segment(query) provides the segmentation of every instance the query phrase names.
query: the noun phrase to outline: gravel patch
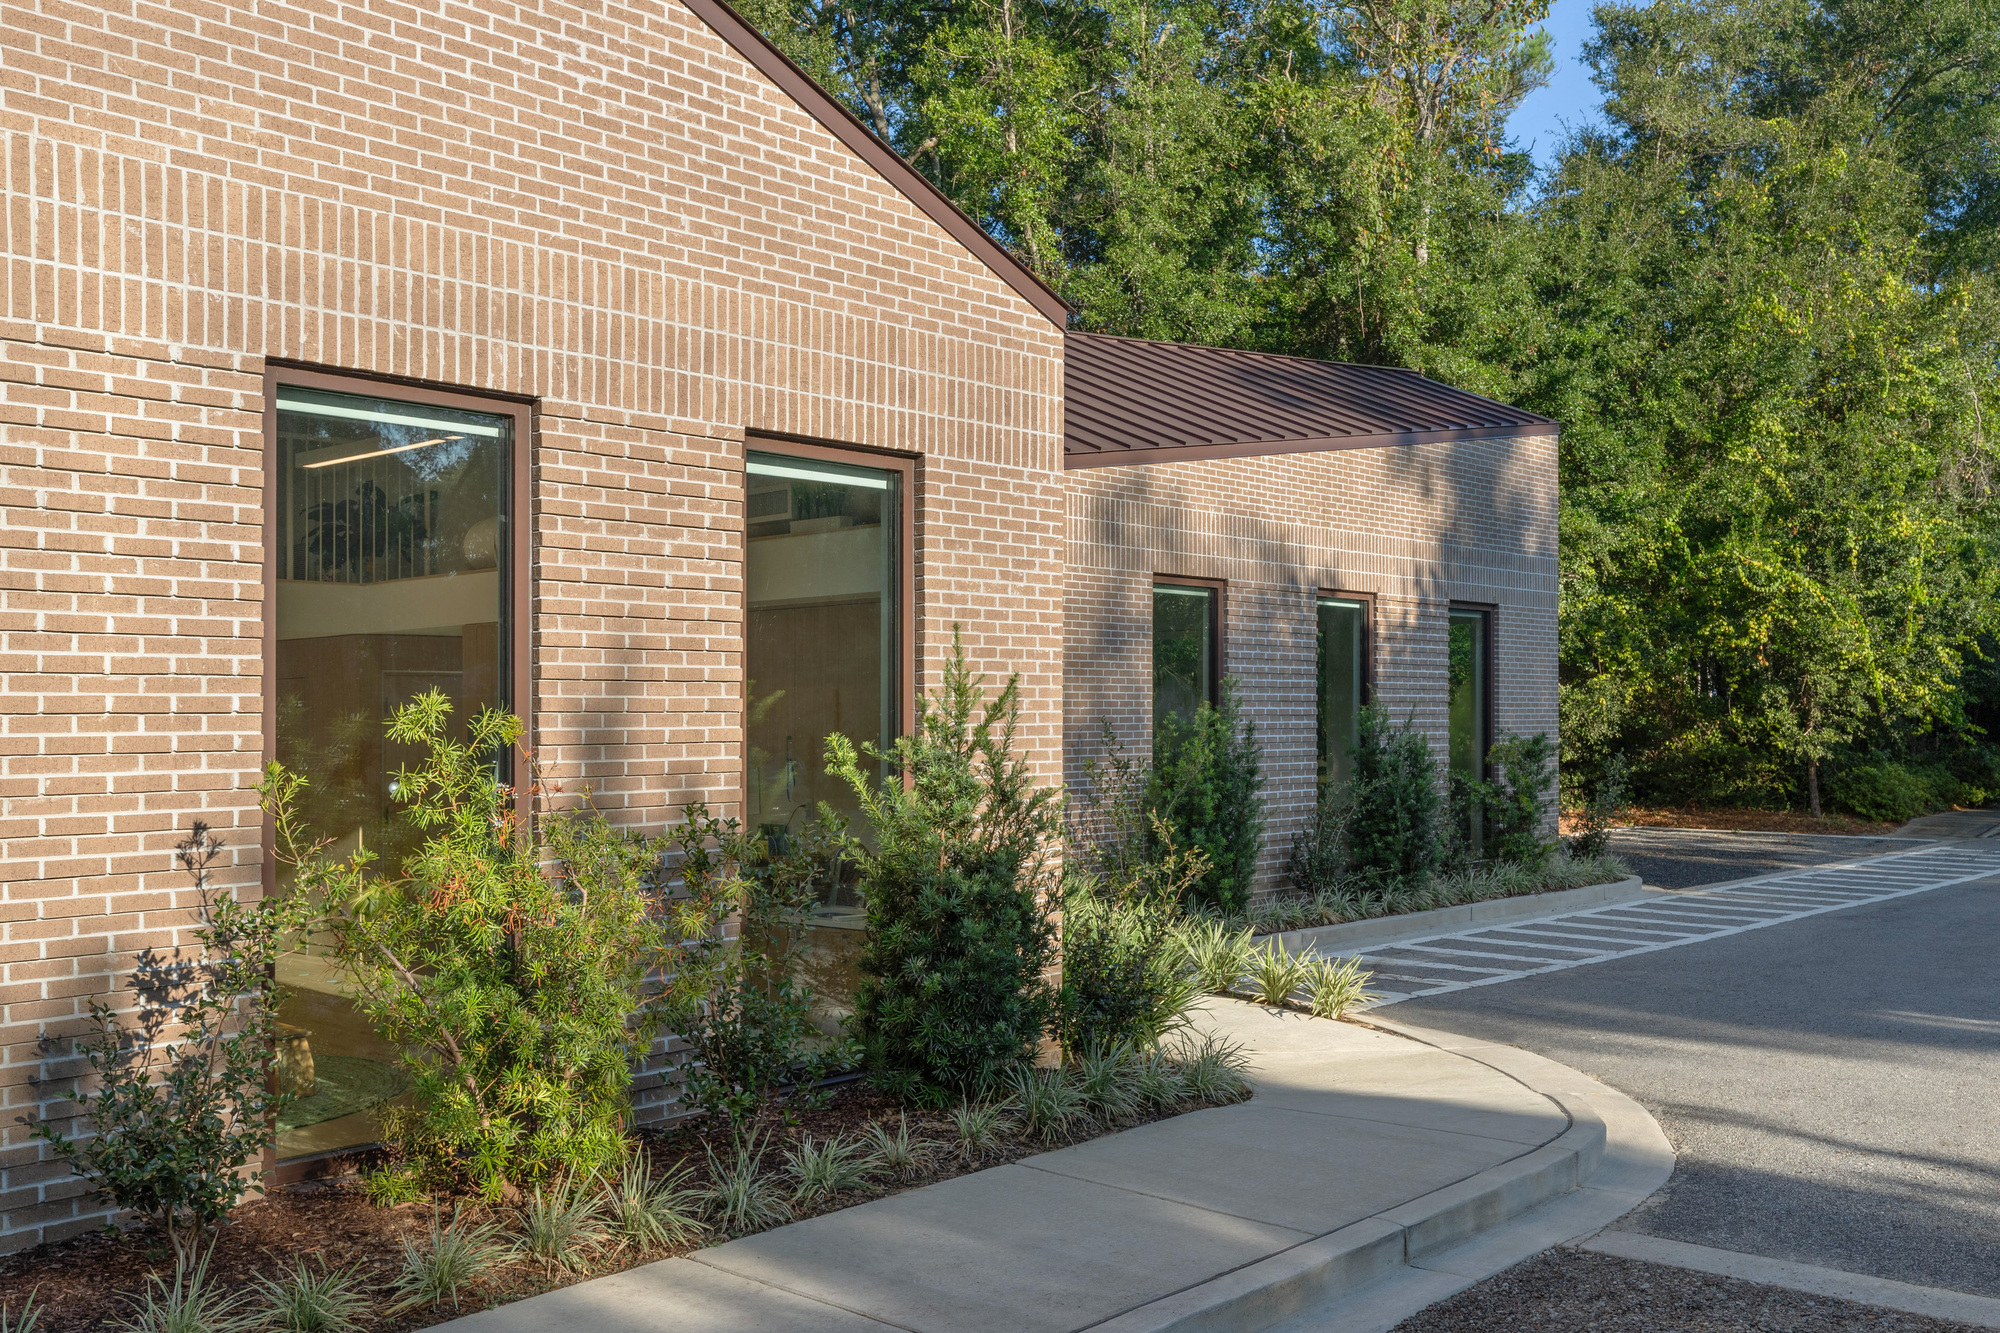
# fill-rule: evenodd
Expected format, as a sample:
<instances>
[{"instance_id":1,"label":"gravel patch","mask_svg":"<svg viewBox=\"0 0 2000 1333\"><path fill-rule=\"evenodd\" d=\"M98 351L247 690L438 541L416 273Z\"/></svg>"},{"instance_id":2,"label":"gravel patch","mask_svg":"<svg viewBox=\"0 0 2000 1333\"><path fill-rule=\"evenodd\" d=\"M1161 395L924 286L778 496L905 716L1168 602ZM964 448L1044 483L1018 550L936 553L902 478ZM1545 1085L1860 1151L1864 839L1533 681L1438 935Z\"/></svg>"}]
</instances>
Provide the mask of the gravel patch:
<instances>
[{"instance_id":1,"label":"gravel patch","mask_svg":"<svg viewBox=\"0 0 2000 1333\"><path fill-rule=\"evenodd\" d=\"M1429 1308L1396 1326L1394 1333L1509 1333L1525 1329L1564 1333L1832 1333L1975 1333L1970 1326L1741 1280L1577 1250L1549 1250Z\"/></svg>"}]
</instances>

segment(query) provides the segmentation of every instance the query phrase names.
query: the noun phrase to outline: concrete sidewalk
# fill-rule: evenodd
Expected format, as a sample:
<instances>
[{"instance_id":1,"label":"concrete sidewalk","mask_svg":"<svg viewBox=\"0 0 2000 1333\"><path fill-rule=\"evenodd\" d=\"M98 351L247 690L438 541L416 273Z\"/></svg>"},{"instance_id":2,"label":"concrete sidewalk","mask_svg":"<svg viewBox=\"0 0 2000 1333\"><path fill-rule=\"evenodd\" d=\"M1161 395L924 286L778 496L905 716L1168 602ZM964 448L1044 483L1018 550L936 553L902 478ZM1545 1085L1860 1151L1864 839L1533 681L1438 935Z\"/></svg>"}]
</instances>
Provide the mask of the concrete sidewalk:
<instances>
[{"instance_id":1,"label":"concrete sidewalk","mask_svg":"<svg viewBox=\"0 0 2000 1333\"><path fill-rule=\"evenodd\" d=\"M1049 1333L1261 1328L1320 1298L1376 1278L1419 1256L1458 1244L1586 1181L1603 1151L1604 1129L1572 1072L1530 1056L1507 1071L1470 1053L1366 1028L1217 999L1205 1021L1243 1041L1254 1057L1255 1098L1238 1106L1207 1109L879 1200L450 1322L452 1333L614 1333L781 1333L788 1330ZM1540 1065L1569 1077L1568 1092L1533 1088Z\"/></svg>"}]
</instances>

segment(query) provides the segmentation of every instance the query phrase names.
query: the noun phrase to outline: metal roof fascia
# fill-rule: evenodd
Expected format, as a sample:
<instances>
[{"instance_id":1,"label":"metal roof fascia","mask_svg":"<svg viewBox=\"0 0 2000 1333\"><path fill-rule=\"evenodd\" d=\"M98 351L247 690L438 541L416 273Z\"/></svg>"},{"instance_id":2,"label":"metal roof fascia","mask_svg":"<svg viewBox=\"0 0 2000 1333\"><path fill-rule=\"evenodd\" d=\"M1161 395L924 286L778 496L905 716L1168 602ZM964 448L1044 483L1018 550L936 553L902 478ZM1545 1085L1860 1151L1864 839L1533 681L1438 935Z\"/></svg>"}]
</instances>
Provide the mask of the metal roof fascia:
<instances>
[{"instance_id":1,"label":"metal roof fascia","mask_svg":"<svg viewBox=\"0 0 2000 1333\"><path fill-rule=\"evenodd\" d=\"M1064 470L1077 470L1109 466L1130 466L1310 452L1328 452L1352 449L1558 435L1561 426L1552 420L1458 430L1442 430L1276 441L1250 441L1219 445L1145 446L1128 449L1103 449L1080 453L1065 453Z\"/></svg>"},{"instance_id":2,"label":"metal roof fascia","mask_svg":"<svg viewBox=\"0 0 2000 1333\"><path fill-rule=\"evenodd\" d=\"M688 9L812 116L964 246L1056 326L1065 331L1070 311L1068 304L782 52L722 0L682 0Z\"/></svg>"}]
</instances>

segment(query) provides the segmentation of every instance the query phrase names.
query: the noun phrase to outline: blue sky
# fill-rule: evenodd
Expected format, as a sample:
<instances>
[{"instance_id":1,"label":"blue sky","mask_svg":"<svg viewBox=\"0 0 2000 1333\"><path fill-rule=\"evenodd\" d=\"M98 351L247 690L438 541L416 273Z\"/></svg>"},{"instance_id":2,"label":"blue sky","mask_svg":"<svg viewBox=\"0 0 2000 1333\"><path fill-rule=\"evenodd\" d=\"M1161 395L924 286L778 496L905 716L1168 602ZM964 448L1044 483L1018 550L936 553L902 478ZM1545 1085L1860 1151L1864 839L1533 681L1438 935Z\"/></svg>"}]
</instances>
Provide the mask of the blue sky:
<instances>
[{"instance_id":1,"label":"blue sky","mask_svg":"<svg viewBox=\"0 0 2000 1333\"><path fill-rule=\"evenodd\" d=\"M1549 17L1543 26L1553 37L1552 51L1556 64L1549 86L1531 94L1511 116L1507 128L1520 148L1531 148L1538 167L1550 166L1566 126L1577 126L1593 121L1601 98L1581 57L1582 45L1591 33L1590 11L1594 0L1553 0Z\"/></svg>"}]
</instances>

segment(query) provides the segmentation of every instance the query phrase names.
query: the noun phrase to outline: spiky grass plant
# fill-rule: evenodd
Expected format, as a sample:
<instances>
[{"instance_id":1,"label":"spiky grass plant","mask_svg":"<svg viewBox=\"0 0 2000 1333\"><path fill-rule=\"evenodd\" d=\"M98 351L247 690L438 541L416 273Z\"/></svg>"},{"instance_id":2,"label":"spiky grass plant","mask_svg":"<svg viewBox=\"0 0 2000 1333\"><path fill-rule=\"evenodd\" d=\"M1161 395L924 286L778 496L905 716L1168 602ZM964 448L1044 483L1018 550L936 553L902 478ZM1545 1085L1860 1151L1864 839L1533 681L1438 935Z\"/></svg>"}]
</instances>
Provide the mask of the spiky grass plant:
<instances>
[{"instance_id":1,"label":"spiky grass plant","mask_svg":"<svg viewBox=\"0 0 2000 1333\"><path fill-rule=\"evenodd\" d=\"M1000 1148L1012 1126L1009 1103L1003 1102L975 1102L968 1100L961 1102L949 1115L959 1143L960 1155L968 1162L974 1162Z\"/></svg>"},{"instance_id":2,"label":"spiky grass plant","mask_svg":"<svg viewBox=\"0 0 2000 1333\"><path fill-rule=\"evenodd\" d=\"M642 1153L626 1163L617 1182L606 1191L603 1205L606 1224L616 1243L630 1251L641 1252L678 1245L693 1239L705 1229L700 1219L701 1192L686 1185L690 1170L682 1165L657 1175Z\"/></svg>"},{"instance_id":3,"label":"spiky grass plant","mask_svg":"<svg viewBox=\"0 0 2000 1333\"><path fill-rule=\"evenodd\" d=\"M1289 1003L1292 995L1305 985L1310 970L1304 956L1289 953L1280 941L1272 940L1254 954L1249 971L1251 995L1259 1002L1272 1007L1282 1007Z\"/></svg>"},{"instance_id":4,"label":"spiky grass plant","mask_svg":"<svg viewBox=\"0 0 2000 1333\"><path fill-rule=\"evenodd\" d=\"M1012 1094L1011 1099L1018 1108L1022 1130L1046 1144L1062 1143L1080 1130L1088 1120L1089 1114L1083 1094L1067 1070L1061 1068L1045 1069L1023 1066L1010 1071L1007 1082Z\"/></svg>"},{"instance_id":5,"label":"spiky grass plant","mask_svg":"<svg viewBox=\"0 0 2000 1333\"><path fill-rule=\"evenodd\" d=\"M247 1309L244 1295L220 1290L208 1278L209 1251L203 1251L197 1260L184 1253L177 1260L171 1284L160 1274L150 1274L145 1292L126 1298L131 1315L118 1327L122 1333L247 1333L264 1322L258 1313Z\"/></svg>"},{"instance_id":6,"label":"spiky grass plant","mask_svg":"<svg viewBox=\"0 0 2000 1333\"><path fill-rule=\"evenodd\" d=\"M593 1253L612 1239L602 1194L593 1180L569 1175L535 1188L520 1206L518 1217L518 1249L527 1257L551 1269L561 1267L577 1273L589 1269Z\"/></svg>"},{"instance_id":7,"label":"spiky grass plant","mask_svg":"<svg viewBox=\"0 0 2000 1333\"><path fill-rule=\"evenodd\" d=\"M1178 946L1186 970L1193 976L1204 992L1220 994L1235 988L1251 964L1255 936L1252 928L1237 929L1219 918L1207 917L1188 922L1178 933Z\"/></svg>"},{"instance_id":8,"label":"spiky grass plant","mask_svg":"<svg viewBox=\"0 0 2000 1333\"><path fill-rule=\"evenodd\" d=\"M1171 1053L1185 1082L1190 1098L1211 1105L1227 1104L1243 1100L1251 1094L1248 1080L1249 1058L1241 1044L1213 1032L1184 1036Z\"/></svg>"},{"instance_id":9,"label":"spiky grass plant","mask_svg":"<svg viewBox=\"0 0 2000 1333\"><path fill-rule=\"evenodd\" d=\"M1129 1047L1115 1045L1083 1051L1072 1062L1070 1073L1087 1112L1107 1125L1118 1125L1133 1119L1140 1111L1140 1100L1134 1086L1135 1057Z\"/></svg>"},{"instance_id":10,"label":"spiky grass plant","mask_svg":"<svg viewBox=\"0 0 2000 1333\"><path fill-rule=\"evenodd\" d=\"M1131 1088L1142 1108L1151 1112L1164 1112L1176 1108L1190 1096L1186 1078L1175 1062L1163 1052L1155 1050L1142 1053L1135 1058L1131 1073Z\"/></svg>"},{"instance_id":11,"label":"spiky grass plant","mask_svg":"<svg viewBox=\"0 0 2000 1333\"><path fill-rule=\"evenodd\" d=\"M323 1259L314 1267L301 1256L274 1278L259 1274L252 1278L252 1286L262 1297L266 1309L265 1326L276 1333L354 1333L373 1306L358 1268L334 1269Z\"/></svg>"},{"instance_id":12,"label":"spiky grass plant","mask_svg":"<svg viewBox=\"0 0 2000 1333\"><path fill-rule=\"evenodd\" d=\"M786 1168L794 1184L794 1202L801 1207L811 1207L835 1196L864 1188L878 1165L863 1143L836 1134L821 1144L808 1135L796 1148L785 1151Z\"/></svg>"},{"instance_id":13,"label":"spiky grass plant","mask_svg":"<svg viewBox=\"0 0 2000 1333\"><path fill-rule=\"evenodd\" d=\"M10 1305L0 1305L0 1333L35 1333L40 1323L41 1311L36 1307L35 1294L31 1289L17 1315Z\"/></svg>"},{"instance_id":14,"label":"spiky grass plant","mask_svg":"<svg viewBox=\"0 0 2000 1333\"><path fill-rule=\"evenodd\" d=\"M905 1113L899 1113L898 1129L892 1134L882 1122L870 1122L863 1132L863 1141L883 1171L906 1181L919 1173L930 1153L930 1146L912 1136Z\"/></svg>"},{"instance_id":15,"label":"spiky grass plant","mask_svg":"<svg viewBox=\"0 0 2000 1333\"><path fill-rule=\"evenodd\" d=\"M455 1209L450 1222L444 1223L441 1212L434 1208L428 1235L421 1241L402 1240L403 1261L394 1283L397 1312L449 1302L454 1310L458 1309L462 1291L480 1277L510 1260L514 1248L497 1224L476 1222L465 1216L463 1207Z\"/></svg>"},{"instance_id":16,"label":"spiky grass plant","mask_svg":"<svg viewBox=\"0 0 2000 1333\"><path fill-rule=\"evenodd\" d=\"M1311 1013L1317 1017L1337 1019L1358 1007L1380 997L1366 987L1373 974L1361 968L1359 958L1336 959L1314 956L1308 960L1305 988Z\"/></svg>"},{"instance_id":17,"label":"spiky grass plant","mask_svg":"<svg viewBox=\"0 0 2000 1333\"><path fill-rule=\"evenodd\" d=\"M763 1168L762 1159L768 1147L768 1133L755 1131L736 1140L729 1159L719 1159L711 1148L707 1153L712 1184L703 1197L710 1218L717 1227L733 1236L749 1235L792 1220L793 1212L783 1192Z\"/></svg>"}]
</instances>

